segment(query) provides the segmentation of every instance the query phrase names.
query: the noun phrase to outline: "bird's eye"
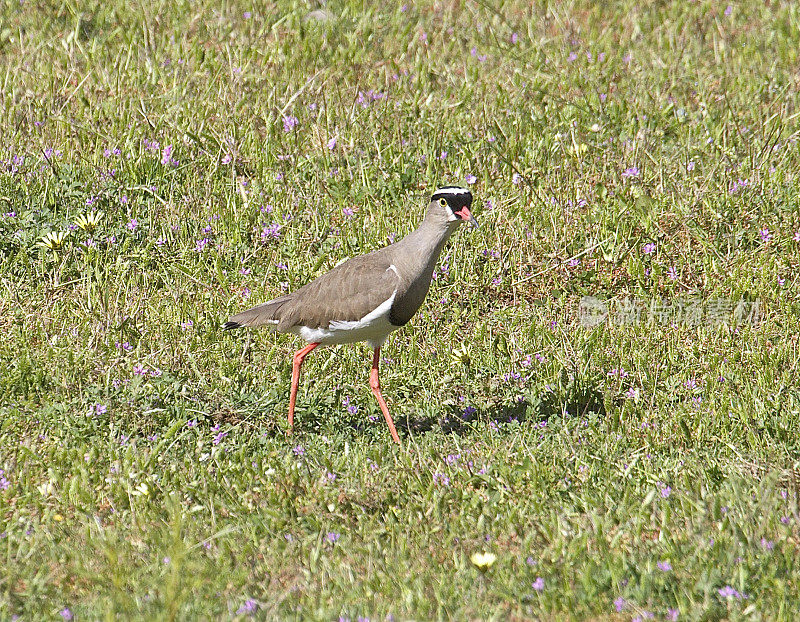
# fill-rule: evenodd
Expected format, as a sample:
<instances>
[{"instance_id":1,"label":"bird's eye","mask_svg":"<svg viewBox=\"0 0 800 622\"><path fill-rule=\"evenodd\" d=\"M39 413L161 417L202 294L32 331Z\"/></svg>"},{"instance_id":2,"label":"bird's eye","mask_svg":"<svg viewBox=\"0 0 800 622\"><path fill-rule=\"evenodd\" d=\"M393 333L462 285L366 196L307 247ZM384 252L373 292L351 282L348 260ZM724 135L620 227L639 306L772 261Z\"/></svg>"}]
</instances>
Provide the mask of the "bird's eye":
<instances>
[{"instance_id":1,"label":"bird's eye","mask_svg":"<svg viewBox=\"0 0 800 622\"><path fill-rule=\"evenodd\" d=\"M442 207L446 207L448 204L446 199L442 198L440 198L439 201L440 206Z\"/></svg>"}]
</instances>

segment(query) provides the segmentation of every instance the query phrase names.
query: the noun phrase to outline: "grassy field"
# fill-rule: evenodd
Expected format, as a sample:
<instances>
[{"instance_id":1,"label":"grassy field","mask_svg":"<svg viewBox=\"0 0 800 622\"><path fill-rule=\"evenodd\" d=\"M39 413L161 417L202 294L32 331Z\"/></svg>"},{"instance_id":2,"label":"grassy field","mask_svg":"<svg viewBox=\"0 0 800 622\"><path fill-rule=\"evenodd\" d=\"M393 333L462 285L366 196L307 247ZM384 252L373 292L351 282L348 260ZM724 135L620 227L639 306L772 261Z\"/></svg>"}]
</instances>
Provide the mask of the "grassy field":
<instances>
[{"instance_id":1,"label":"grassy field","mask_svg":"<svg viewBox=\"0 0 800 622\"><path fill-rule=\"evenodd\" d=\"M798 385L800 202L800 9L795 2L519 2L276 2L3 2L0 22L0 620L158 619L471 620L793 620L800 607L800 392ZM443 184L469 185L481 229L453 235L420 314L383 347L382 384L404 442L394 447L367 382L371 354L364 344L316 350L304 365L294 435L285 436L291 354L302 343L269 331L225 333L219 327L231 314L296 288L344 259L390 243L418 225L432 189Z\"/></svg>"}]
</instances>

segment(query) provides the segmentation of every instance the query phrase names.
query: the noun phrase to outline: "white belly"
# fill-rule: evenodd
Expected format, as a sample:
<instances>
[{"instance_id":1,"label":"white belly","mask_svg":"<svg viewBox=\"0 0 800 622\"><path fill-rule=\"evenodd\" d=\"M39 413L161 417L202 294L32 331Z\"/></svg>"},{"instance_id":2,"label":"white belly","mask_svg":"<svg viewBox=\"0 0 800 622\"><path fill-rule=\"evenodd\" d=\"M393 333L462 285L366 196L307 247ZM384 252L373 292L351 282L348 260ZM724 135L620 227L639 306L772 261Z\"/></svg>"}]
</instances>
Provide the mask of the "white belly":
<instances>
[{"instance_id":1,"label":"white belly","mask_svg":"<svg viewBox=\"0 0 800 622\"><path fill-rule=\"evenodd\" d=\"M310 343L318 343L331 345L367 341L371 347L376 348L381 346L389 334L401 327L392 325L389 319L390 310L396 294L396 290L390 298L385 301L375 309L359 320L351 321L333 321L327 328L323 327L313 328L302 326L294 327L291 331Z\"/></svg>"}]
</instances>

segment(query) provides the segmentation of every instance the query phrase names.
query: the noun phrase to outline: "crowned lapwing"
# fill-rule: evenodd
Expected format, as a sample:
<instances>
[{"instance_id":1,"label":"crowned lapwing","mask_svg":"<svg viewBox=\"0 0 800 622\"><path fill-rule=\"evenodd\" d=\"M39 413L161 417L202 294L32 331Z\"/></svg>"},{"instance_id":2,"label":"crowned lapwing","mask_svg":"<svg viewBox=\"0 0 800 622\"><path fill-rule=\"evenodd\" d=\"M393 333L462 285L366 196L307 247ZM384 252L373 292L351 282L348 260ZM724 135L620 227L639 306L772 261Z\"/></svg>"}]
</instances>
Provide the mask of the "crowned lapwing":
<instances>
[{"instance_id":1,"label":"crowned lapwing","mask_svg":"<svg viewBox=\"0 0 800 622\"><path fill-rule=\"evenodd\" d=\"M366 341L374 351L370 380L370 385L390 430L393 442L400 443L396 429L380 390L378 369L380 348L390 333L405 325L420 307L429 289L434 268L444 245L457 226L465 220L477 228L477 222L470 212L472 196L469 190L458 187L442 187L433 193L422 223L418 228L398 242L367 254L349 259L292 293L254 307L231 317L223 328L230 329L271 324L281 333L294 333L309 343L294 354L288 416L289 431L292 427L301 365L306 355L318 346Z\"/></svg>"}]
</instances>

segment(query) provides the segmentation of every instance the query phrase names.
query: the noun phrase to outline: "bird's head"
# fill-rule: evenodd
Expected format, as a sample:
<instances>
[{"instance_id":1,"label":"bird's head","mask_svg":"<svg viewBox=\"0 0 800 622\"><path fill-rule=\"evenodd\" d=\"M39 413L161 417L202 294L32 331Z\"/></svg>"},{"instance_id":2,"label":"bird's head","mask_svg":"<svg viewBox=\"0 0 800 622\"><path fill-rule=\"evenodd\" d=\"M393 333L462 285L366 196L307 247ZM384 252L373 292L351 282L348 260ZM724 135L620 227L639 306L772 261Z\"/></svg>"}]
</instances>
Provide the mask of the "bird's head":
<instances>
[{"instance_id":1,"label":"bird's head","mask_svg":"<svg viewBox=\"0 0 800 622\"><path fill-rule=\"evenodd\" d=\"M454 186L440 187L435 191L431 197L431 204L428 209L440 209L448 221L453 222L467 221L471 223L474 227L478 227L478 223L470 211L473 199L471 193L468 189Z\"/></svg>"}]
</instances>

